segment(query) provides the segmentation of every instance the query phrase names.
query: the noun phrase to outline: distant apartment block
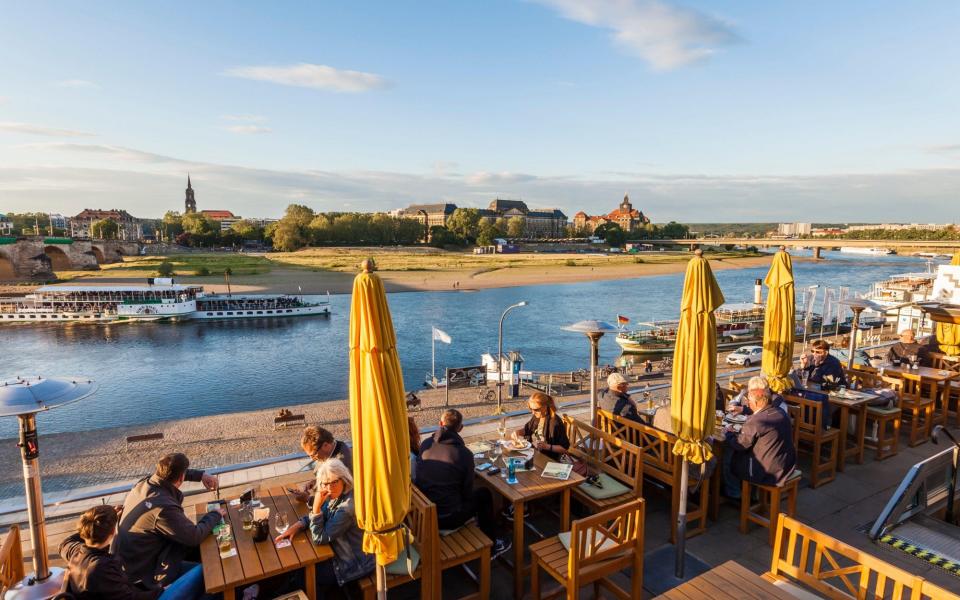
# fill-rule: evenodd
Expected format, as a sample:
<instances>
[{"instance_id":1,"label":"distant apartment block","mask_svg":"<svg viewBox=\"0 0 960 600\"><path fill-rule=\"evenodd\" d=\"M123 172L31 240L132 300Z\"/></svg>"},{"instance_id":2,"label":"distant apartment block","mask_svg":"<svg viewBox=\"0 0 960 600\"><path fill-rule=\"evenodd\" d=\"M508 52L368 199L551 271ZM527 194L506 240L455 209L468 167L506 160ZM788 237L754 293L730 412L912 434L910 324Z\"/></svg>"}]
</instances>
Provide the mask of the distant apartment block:
<instances>
[{"instance_id":1,"label":"distant apartment block","mask_svg":"<svg viewBox=\"0 0 960 600\"><path fill-rule=\"evenodd\" d=\"M881 224L851 225L847 227L846 231L852 232L857 231L874 230L878 229L891 231L917 229L920 230L935 231L944 229L955 226L952 224L942 224L930 223L926 224L916 223L883 223Z\"/></svg>"},{"instance_id":2,"label":"distant apartment block","mask_svg":"<svg viewBox=\"0 0 960 600\"><path fill-rule=\"evenodd\" d=\"M132 216L124 210L117 210L86 209L70 219L70 236L74 238L90 238L92 225L99 221L110 219L119 225L118 239L133 241L143 239L143 230L140 220Z\"/></svg>"},{"instance_id":3,"label":"distant apartment block","mask_svg":"<svg viewBox=\"0 0 960 600\"><path fill-rule=\"evenodd\" d=\"M811 223L801 223L779 223L778 228L777 235L781 236L794 237L810 236L812 233L812 227Z\"/></svg>"},{"instance_id":4,"label":"distant apartment block","mask_svg":"<svg viewBox=\"0 0 960 600\"><path fill-rule=\"evenodd\" d=\"M496 221L501 218L507 221L515 217L522 218L525 224L524 237L529 238L560 238L566 235L565 229L568 222L567 216L560 210L555 208L537 209L529 209L525 202L518 200L497 199L492 200L487 209L480 209L481 218L491 221Z\"/></svg>"},{"instance_id":5,"label":"distant apartment block","mask_svg":"<svg viewBox=\"0 0 960 600\"><path fill-rule=\"evenodd\" d=\"M0 235L10 235L13 230L13 224L11 220L5 215L0 213Z\"/></svg>"},{"instance_id":6,"label":"distant apartment block","mask_svg":"<svg viewBox=\"0 0 960 600\"><path fill-rule=\"evenodd\" d=\"M576 229L592 234L596 228L609 223L616 223L624 232L634 232L650 222L649 218L645 216L641 210L633 208L628 195L625 195L618 208L605 215L588 215L582 211L578 212L574 217L573 224Z\"/></svg>"}]
</instances>

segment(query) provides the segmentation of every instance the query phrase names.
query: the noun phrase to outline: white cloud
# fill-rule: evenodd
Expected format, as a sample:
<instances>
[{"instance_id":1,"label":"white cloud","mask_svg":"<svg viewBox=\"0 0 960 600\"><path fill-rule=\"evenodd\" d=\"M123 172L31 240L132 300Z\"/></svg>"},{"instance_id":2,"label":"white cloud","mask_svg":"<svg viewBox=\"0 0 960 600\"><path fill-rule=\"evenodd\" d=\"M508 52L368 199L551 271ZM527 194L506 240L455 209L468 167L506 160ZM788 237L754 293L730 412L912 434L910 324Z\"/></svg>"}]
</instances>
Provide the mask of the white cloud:
<instances>
[{"instance_id":1,"label":"white cloud","mask_svg":"<svg viewBox=\"0 0 960 600\"><path fill-rule=\"evenodd\" d=\"M329 66L305 63L283 66L244 66L227 69L223 74L233 77L269 82L284 85L350 93L363 92L388 87L388 82L379 75L357 71L337 69Z\"/></svg>"},{"instance_id":2,"label":"white cloud","mask_svg":"<svg viewBox=\"0 0 960 600\"><path fill-rule=\"evenodd\" d=\"M960 144L947 144L943 145L932 146L927 149L928 153L939 154L956 154L960 153Z\"/></svg>"},{"instance_id":3,"label":"white cloud","mask_svg":"<svg viewBox=\"0 0 960 600\"><path fill-rule=\"evenodd\" d=\"M644 60L656 70L671 70L708 58L721 47L737 41L738 37L730 25L715 17L688 8L677 6L658 0L531 0L555 10L567 19L584 24L610 30L616 43Z\"/></svg>"},{"instance_id":4,"label":"white cloud","mask_svg":"<svg viewBox=\"0 0 960 600\"><path fill-rule=\"evenodd\" d=\"M506 171L495 173L483 171L471 174L466 177L466 182L473 185L513 184L532 181L538 178L534 175L519 173L515 173Z\"/></svg>"},{"instance_id":5,"label":"white cloud","mask_svg":"<svg viewBox=\"0 0 960 600\"><path fill-rule=\"evenodd\" d=\"M220 118L227 121L244 122L262 122L266 120L266 117L260 115L248 114L230 114L226 115L222 115Z\"/></svg>"},{"instance_id":6,"label":"white cloud","mask_svg":"<svg viewBox=\"0 0 960 600\"><path fill-rule=\"evenodd\" d=\"M19 122L0 122L0 132L17 133L22 134L46 136L59 137L86 137L95 136L96 134L82 131L54 128Z\"/></svg>"},{"instance_id":7,"label":"white cloud","mask_svg":"<svg viewBox=\"0 0 960 600\"><path fill-rule=\"evenodd\" d=\"M94 82L88 80L76 79L66 79L68 80L57 81L54 85L65 88L79 88L98 89L100 86Z\"/></svg>"},{"instance_id":8,"label":"white cloud","mask_svg":"<svg viewBox=\"0 0 960 600\"><path fill-rule=\"evenodd\" d=\"M248 124L246 125L238 125L226 127L225 130L235 133L245 135L261 134L272 133L272 128L256 125Z\"/></svg>"}]
</instances>

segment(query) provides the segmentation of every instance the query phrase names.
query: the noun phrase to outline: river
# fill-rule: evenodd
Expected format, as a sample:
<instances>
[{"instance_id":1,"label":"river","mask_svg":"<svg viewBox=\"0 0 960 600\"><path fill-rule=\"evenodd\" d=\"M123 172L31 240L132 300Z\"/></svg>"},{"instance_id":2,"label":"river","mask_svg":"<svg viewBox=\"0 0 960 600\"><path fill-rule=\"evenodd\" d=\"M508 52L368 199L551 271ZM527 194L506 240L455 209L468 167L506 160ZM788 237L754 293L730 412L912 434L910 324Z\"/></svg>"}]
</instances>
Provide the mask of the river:
<instances>
[{"instance_id":1,"label":"river","mask_svg":"<svg viewBox=\"0 0 960 600\"><path fill-rule=\"evenodd\" d=\"M5 325L0 328L0 375L87 376L97 381L101 387L96 395L37 417L42 433L78 431L146 423L192 416L267 408L347 397L347 339L350 296L332 296L330 317L249 321L49 325ZM530 305L510 312L504 326L504 350L519 350L526 360L524 369L558 371L586 367L590 356L586 337L561 330L561 326L591 317L616 323L616 314L628 316L633 322L677 317L683 274L625 280L491 289L482 291L397 293L389 296L407 390L419 389L431 365L431 326L436 326L452 336L452 345L437 343L437 369L478 364L482 352L496 353L498 320L505 307L525 299ZM830 253L827 261L794 263L797 287L845 285L862 293L874 282L896 273L926 270L925 260L903 257L860 257ZM728 302L752 300L754 279L764 277L767 268L718 271L716 275ZM601 363L613 363L621 352L611 336L601 339ZM0 439L17 435L15 418L0 420Z\"/></svg>"}]
</instances>

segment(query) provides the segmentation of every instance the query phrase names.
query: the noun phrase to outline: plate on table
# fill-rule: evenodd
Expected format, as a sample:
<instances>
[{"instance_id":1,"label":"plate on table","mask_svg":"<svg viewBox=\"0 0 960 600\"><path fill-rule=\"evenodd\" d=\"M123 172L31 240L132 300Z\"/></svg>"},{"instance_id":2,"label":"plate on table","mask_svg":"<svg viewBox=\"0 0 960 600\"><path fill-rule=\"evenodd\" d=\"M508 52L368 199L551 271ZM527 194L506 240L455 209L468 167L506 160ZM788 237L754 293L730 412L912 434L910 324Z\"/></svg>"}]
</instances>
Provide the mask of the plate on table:
<instances>
[{"instance_id":1,"label":"plate on table","mask_svg":"<svg viewBox=\"0 0 960 600\"><path fill-rule=\"evenodd\" d=\"M505 443L504 446L507 450L516 451L520 451L525 450L531 448L531 443L526 440L512 440Z\"/></svg>"},{"instance_id":2,"label":"plate on table","mask_svg":"<svg viewBox=\"0 0 960 600\"><path fill-rule=\"evenodd\" d=\"M741 424L745 423L748 417L747 415L730 413L727 413L724 418L724 420L734 424Z\"/></svg>"}]
</instances>

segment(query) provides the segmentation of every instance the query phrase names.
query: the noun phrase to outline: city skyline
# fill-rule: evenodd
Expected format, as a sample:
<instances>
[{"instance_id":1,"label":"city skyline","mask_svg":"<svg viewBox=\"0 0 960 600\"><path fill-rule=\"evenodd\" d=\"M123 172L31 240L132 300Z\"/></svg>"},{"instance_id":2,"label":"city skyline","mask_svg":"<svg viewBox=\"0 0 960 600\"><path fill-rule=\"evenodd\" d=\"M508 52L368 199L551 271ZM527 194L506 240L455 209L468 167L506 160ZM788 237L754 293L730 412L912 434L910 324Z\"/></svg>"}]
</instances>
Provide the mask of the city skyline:
<instances>
[{"instance_id":1,"label":"city skyline","mask_svg":"<svg viewBox=\"0 0 960 600\"><path fill-rule=\"evenodd\" d=\"M496 197L524 200L530 207L604 213L628 192L634 204L656 221L906 221L953 222L960 220L960 126L955 112L960 84L951 75L960 53L952 38L960 7L949 2L811 3L793 7L750 2L733 7L717 3L628 0L497 0L480 5L438 2L403 7L388 3L343 6L191 4L61 3L6 4L0 37L11 51L0 58L0 212L46 211L73 215L85 208L122 208L147 219L181 208L185 174L191 172L200 207L275 219L292 202L323 211L388 211L416 203L450 202L479 209Z\"/></svg>"}]
</instances>

